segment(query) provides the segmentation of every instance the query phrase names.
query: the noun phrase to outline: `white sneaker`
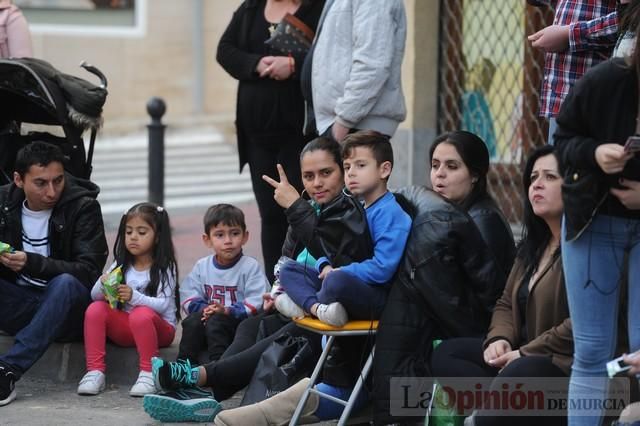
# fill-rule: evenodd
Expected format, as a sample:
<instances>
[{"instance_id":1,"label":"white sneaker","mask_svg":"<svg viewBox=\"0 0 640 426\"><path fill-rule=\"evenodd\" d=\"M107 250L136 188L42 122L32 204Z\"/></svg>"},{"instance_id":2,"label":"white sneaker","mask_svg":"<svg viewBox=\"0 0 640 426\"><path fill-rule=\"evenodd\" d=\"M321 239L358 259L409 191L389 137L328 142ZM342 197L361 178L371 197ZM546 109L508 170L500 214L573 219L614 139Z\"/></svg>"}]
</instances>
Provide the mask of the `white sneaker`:
<instances>
[{"instance_id":1,"label":"white sneaker","mask_svg":"<svg viewBox=\"0 0 640 426\"><path fill-rule=\"evenodd\" d=\"M335 327L341 327L345 325L348 321L348 315L344 307L338 302L334 302L330 304L319 304L317 308L316 315L320 321Z\"/></svg>"},{"instance_id":2,"label":"white sneaker","mask_svg":"<svg viewBox=\"0 0 640 426\"><path fill-rule=\"evenodd\" d=\"M302 308L295 304L295 303L286 293L282 293L276 297L274 302L276 309L283 315L290 318L295 318L304 317L305 314Z\"/></svg>"},{"instance_id":3,"label":"white sneaker","mask_svg":"<svg viewBox=\"0 0 640 426\"><path fill-rule=\"evenodd\" d=\"M129 396L140 397L149 394L153 394L157 392L154 382L152 372L140 371L139 375L135 384L131 388L129 392Z\"/></svg>"},{"instance_id":4,"label":"white sneaker","mask_svg":"<svg viewBox=\"0 0 640 426\"><path fill-rule=\"evenodd\" d=\"M81 380L77 389L77 393L80 395L97 395L105 389L105 374L98 370L91 370L86 373Z\"/></svg>"}]
</instances>

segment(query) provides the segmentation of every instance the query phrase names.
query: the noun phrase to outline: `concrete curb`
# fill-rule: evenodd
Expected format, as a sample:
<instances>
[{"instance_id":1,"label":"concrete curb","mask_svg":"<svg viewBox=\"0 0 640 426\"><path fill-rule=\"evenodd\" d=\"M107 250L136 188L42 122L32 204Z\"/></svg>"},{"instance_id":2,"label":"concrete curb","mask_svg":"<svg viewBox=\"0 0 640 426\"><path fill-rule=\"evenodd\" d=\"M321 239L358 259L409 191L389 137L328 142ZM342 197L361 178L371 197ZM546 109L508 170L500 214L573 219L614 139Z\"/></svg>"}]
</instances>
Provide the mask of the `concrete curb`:
<instances>
[{"instance_id":1,"label":"concrete curb","mask_svg":"<svg viewBox=\"0 0 640 426\"><path fill-rule=\"evenodd\" d=\"M85 354L83 343L53 343L46 352L25 375L31 378L44 379L59 383L78 383L86 371ZM130 385L134 384L139 372L138 354L135 348L125 348L107 343L106 353L107 377L107 384ZM181 336L182 327L178 326L174 340L171 346L160 349L160 356L166 359L175 360L178 353L178 347ZM0 353L6 353L13 344L14 337L3 335L0 338Z\"/></svg>"}]
</instances>

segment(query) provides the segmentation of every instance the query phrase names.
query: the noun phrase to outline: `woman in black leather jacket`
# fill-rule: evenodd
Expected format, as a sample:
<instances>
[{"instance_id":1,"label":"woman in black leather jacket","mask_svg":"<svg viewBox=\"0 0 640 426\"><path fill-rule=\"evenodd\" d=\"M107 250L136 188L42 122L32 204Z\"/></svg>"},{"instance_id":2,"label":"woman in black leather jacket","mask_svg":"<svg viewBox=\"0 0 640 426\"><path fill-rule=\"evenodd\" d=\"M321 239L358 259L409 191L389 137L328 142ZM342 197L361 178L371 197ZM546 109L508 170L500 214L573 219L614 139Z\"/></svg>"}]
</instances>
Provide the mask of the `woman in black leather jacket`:
<instances>
[{"instance_id":1,"label":"woman in black leather jacket","mask_svg":"<svg viewBox=\"0 0 640 426\"><path fill-rule=\"evenodd\" d=\"M373 396L375 408L375 425L408 421L424 421L424 410L416 400L417 388L390 379L408 377L427 377L431 375L429 366L433 340L455 337L482 337L487 331L495 302L502 293L515 256L515 243L508 223L487 191L487 174L489 166L489 154L482 140L469 132L457 131L440 136L434 143L429 156L433 191L420 187L403 188L396 194L403 196L414 209L412 229L405 250L405 254L392 285L377 333L373 375Z\"/></svg>"},{"instance_id":2,"label":"woman in black leather jacket","mask_svg":"<svg viewBox=\"0 0 640 426\"><path fill-rule=\"evenodd\" d=\"M465 131L455 131L438 136L432 145L429 154L431 183L433 190L460 207L470 215L496 259L502 273L506 278L513 265L516 251L513 235L508 222L499 208L487 190L487 175L489 168L489 152L484 142L475 134Z\"/></svg>"}]
</instances>

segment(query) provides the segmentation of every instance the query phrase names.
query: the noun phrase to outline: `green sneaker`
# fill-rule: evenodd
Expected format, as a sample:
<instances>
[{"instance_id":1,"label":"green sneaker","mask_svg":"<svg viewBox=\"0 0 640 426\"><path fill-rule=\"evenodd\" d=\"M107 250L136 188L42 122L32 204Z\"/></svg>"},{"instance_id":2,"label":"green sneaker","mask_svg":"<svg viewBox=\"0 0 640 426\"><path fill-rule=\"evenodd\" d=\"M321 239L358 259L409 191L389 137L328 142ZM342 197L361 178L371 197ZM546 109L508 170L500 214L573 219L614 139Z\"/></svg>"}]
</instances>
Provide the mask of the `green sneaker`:
<instances>
[{"instance_id":1,"label":"green sneaker","mask_svg":"<svg viewBox=\"0 0 640 426\"><path fill-rule=\"evenodd\" d=\"M158 357L152 357L152 372L156 389L164 391L169 391L187 388L196 387L199 375L199 371L198 367L192 367L188 360L178 360L174 362L166 361Z\"/></svg>"},{"instance_id":2,"label":"green sneaker","mask_svg":"<svg viewBox=\"0 0 640 426\"><path fill-rule=\"evenodd\" d=\"M217 414L222 410L222 406L214 399L211 393L196 387L191 388L186 388L161 394L153 394L145 395L143 402L143 407L146 413L153 418L162 422L212 422Z\"/></svg>"}]
</instances>

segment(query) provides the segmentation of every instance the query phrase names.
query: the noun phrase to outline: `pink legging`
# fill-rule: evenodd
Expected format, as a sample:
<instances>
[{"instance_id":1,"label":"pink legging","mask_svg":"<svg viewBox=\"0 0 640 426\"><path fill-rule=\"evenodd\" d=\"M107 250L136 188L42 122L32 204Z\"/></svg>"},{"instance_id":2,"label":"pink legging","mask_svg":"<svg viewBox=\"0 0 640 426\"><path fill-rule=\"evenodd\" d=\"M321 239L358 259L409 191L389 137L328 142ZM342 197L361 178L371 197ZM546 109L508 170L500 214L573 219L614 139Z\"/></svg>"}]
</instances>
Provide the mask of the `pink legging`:
<instances>
[{"instance_id":1,"label":"pink legging","mask_svg":"<svg viewBox=\"0 0 640 426\"><path fill-rule=\"evenodd\" d=\"M105 372L106 368L105 364L106 342L107 337L118 346L127 347L136 347L139 354L139 365L141 371L151 371L151 357L158 355L158 348L168 346L172 343L175 333L175 328L149 307L143 306L136 307L130 312L113 309L104 301L95 301L86 310L84 324L84 335L87 371L97 370Z\"/></svg>"}]
</instances>

